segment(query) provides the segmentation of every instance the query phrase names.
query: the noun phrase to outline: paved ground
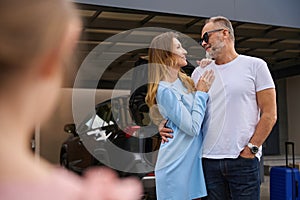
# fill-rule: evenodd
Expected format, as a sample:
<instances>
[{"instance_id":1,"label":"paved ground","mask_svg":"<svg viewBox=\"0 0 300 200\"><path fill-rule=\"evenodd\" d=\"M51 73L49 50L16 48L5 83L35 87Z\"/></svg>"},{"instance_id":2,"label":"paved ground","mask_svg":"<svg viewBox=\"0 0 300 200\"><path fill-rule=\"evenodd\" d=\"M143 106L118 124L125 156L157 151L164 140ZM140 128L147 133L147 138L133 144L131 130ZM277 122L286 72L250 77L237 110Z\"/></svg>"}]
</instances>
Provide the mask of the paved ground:
<instances>
[{"instance_id":1,"label":"paved ground","mask_svg":"<svg viewBox=\"0 0 300 200\"><path fill-rule=\"evenodd\" d=\"M269 187L269 180L270 180L269 176L264 176L264 181L261 185L261 200L270 200Z\"/></svg>"}]
</instances>

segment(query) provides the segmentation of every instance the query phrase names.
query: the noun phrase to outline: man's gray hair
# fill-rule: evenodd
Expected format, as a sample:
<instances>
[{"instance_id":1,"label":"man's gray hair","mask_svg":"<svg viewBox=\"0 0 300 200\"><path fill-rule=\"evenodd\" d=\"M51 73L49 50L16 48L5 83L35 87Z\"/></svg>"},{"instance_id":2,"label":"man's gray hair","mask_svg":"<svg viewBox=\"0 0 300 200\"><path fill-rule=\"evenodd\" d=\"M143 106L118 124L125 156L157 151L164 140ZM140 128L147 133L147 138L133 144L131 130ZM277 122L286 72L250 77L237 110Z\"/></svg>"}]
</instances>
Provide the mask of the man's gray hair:
<instances>
[{"instance_id":1,"label":"man's gray hair","mask_svg":"<svg viewBox=\"0 0 300 200\"><path fill-rule=\"evenodd\" d=\"M235 39L234 32L234 28L233 30L232 24L229 19L225 18L227 17L219 16L214 16L216 17L212 17L206 20L205 23L206 24L210 22L211 22L220 26L220 28L224 28L228 30L230 34L232 40L234 41Z\"/></svg>"}]
</instances>

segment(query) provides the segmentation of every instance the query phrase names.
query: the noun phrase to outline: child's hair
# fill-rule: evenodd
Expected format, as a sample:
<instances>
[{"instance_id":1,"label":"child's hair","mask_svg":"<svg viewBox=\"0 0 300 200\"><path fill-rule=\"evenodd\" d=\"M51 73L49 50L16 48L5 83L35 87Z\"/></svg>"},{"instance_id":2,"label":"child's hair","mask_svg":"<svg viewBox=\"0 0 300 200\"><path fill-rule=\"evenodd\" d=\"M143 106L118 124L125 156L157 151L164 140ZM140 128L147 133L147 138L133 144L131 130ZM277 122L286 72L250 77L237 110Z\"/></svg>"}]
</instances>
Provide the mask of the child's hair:
<instances>
[{"instance_id":1,"label":"child's hair","mask_svg":"<svg viewBox=\"0 0 300 200\"><path fill-rule=\"evenodd\" d=\"M44 1L42 0L0 0L0 25L1 29L0 34L0 84L0 88L8 80L7 78L18 75L22 76L23 70L27 70L38 57L51 49L57 48L62 40L68 24L73 20L78 18L75 10L69 1L59 0Z\"/></svg>"}]
</instances>

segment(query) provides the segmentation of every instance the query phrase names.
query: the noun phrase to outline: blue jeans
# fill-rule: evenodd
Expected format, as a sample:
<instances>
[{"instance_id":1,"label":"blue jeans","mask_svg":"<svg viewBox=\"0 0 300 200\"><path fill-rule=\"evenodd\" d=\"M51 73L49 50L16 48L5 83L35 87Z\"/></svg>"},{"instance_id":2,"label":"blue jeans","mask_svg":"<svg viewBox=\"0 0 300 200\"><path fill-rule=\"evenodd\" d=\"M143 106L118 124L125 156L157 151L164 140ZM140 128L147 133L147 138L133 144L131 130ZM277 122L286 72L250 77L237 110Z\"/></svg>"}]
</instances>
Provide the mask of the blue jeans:
<instances>
[{"instance_id":1,"label":"blue jeans","mask_svg":"<svg viewBox=\"0 0 300 200\"><path fill-rule=\"evenodd\" d=\"M203 158L203 167L207 190L208 196L202 199L207 200L260 200L260 174L259 161L256 157L252 159L244 158L239 156L238 158L234 159L211 159Z\"/></svg>"}]
</instances>

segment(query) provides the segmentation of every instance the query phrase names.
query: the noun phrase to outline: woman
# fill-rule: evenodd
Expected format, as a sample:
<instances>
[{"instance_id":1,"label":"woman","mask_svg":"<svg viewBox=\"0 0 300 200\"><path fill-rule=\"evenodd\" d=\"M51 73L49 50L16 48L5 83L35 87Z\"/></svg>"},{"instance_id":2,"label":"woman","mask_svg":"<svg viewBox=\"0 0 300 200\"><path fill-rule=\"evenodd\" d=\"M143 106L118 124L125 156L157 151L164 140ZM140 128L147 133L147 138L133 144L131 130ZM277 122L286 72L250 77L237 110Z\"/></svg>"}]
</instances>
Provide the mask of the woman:
<instances>
[{"instance_id":1,"label":"woman","mask_svg":"<svg viewBox=\"0 0 300 200\"><path fill-rule=\"evenodd\" d=\"M204 117L208 95L207 93L214 79L213 71L207 71L201 78L195 87L193 81L181 71L181 67L187 65L186 56L187 52L181 45L178 39L178 35L172 32L168 32L157 36L151 42L149 53L149 86L146 101L150 108L150 113L157 106L162 117L168 120L167 124L173 131L173 139L167 143L161 144L155 169L157 197L160 200L165 200L169 199L176 200L185 200L198 199L206 195L206 191L201 162L201 153L202 135L200 129Z\"/></svg>"},{"instance_id":2,"label":"woman","mask_svg":"<svg viewBox=\"0 0 300 200\"><path fill-rule=\"evenodd\" d=\"M29 147L32 131L37 123L45 121L53 110L59 91L64 65L69 59L81 31L81 23L71 3L64 0L0 0L0 7L0 84L0 134L1 138L0 143L0 200L15 200L19 199L26 200L71 200L135 199L139 199L141 192L140 184L135 180L128 180L120 181L114 173L107 169L92 170L82 179L62 169L58 169L42 159L37 163Z\"/></svg>"}]
</instances>

